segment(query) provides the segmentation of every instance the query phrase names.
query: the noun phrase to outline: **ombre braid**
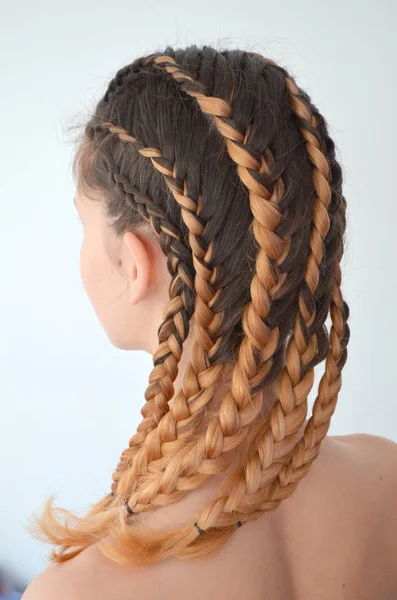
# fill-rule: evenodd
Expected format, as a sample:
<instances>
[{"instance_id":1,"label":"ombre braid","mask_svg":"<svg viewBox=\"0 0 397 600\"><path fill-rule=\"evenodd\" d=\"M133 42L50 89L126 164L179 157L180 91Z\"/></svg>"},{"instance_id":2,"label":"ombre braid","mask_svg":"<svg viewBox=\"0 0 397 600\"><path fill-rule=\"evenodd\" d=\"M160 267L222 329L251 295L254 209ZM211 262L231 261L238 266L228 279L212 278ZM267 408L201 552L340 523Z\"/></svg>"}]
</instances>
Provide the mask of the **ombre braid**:
<instances>
[{"instance_id":1,"label":"ombre braid","mask_svg":"<svg viewBox=\"0 0 397 600\"><path fill-rule=\"evenodd\" d=\"M176 420L176 426L182 422L184 430L191 421L191 412L189 406L194 404L200 406L195 411L202 410L213 394L220 372L219 365L214 362L213 357L219 348L222 338L215 336L223 319L223 312L213 313L210 306L215 303L222 290L213 288L217 278L217 267L211 267L211 256L213 252L213 241L206 249L202 239L205 229L205 225L200 217L200 198L194 200L187 194L187 180L182 184L177 181L173 175L175 170L166 160L158 149L145 147L124 129L109 122L103 122L101 126L118 135L121 139L134 145L143 156L150 158L156 169L163 174L168 186L181 208L183 219L189 231L189 238L195 270L194 286L196 303L194 312L195 318L196 336L192 358L192 362L188 365L185 380L190 381L192 372L196 382L189 391L182 389L173 400L173 409L165 414L165 420L158 424L157 432L161 440L161 427L169 431L169 423L167 419L173 414L181 415ZM200 385L200 375L201 371L205 380L205 387ZM127 183L124 188L127 193L131 188L131 184ZM201 392L204 388L208 389L207 396Z\"/></svg>"},{"instance_id":2,"label":"ombre braid","mask_svg":"<svg viewBox=\"0 0 397 600\"><path fill-rule=\"evenodd\" d=\"M219 502L223 503L225 512L233 512L232 518L222 520L223 526L232 525L239 510L241 518L246 516L251 503L254 507L252 518L257 518L258 512L276 508L282 499L290 495L313 461L318 454L321 441L327 433L331 417L334 411L341 382L341 371L345 363L349 331L346 321L348 317L348 307L342 299L340 290L341 276L340 266L341 252L334 268L332 293L331 316L332 322L330 351L327 357L325 372L320 383L319 392L313 407L313 415L306 426L303 437L293 450L291 460L283 466L277 478L272 480L277 485L265 488L264 503L258 508L259 497L254 486L244 490L234 481L234 487L227 481L224 486L238 491L239 498L245 497L245 502L240 504L228 494L215 500L200 519L201 527L208 528L220 523ZM298 98L298 89L284 72L292 98L291 104L303 123L302 131L307 141L308 152L313 163L317 167L313 172L313 179L317 195L314 205L314 225L310 239L311 253L309 257L305 278L305 287L311 294L309 302L305 302L302 291L299 296L299 304L300 314L308 332L315 318L315 305L313 294L317 287L319 279L319 266L323 257L324 241L329 230L330 220L327 210L331 199L331 190L329 186L330 170L325 156L319 152L318 135L315 137L312 132L306 132L305 123L311 121L312 127L316 125L317 119L311 115L306 105ZM282 377L288 368L288 351L292 341L299 351L295 338L305 345L300 351L303 356L308 350L304 333L294 331L287 349L287 366L283 369L279 383L279 393L283 384ZM253 467L249 469L245 466L238 469L243 479L246 473L251 473L252 481L268 482L267 475L258 477L253 476ZM260 470L265 469L255 452L254 460ZM268 452L258 453L271 464ZM299 316L294 324L299 329ZM311 351L310 356L312 361L315 355ZM204 107L208 114L208 102ZM279 407L276 403L272 413ZM180 69L176 67L176 72L180 75ZM303 372L301 365L297 373ZM309 392L306 388L304 396ZM316 337L314 333L311 340ZM300 384L298 379L296 386Z\"/></svg>"},{"instance_id":3,"label":"ombre braid","mask_svg":"<svg viewBox=\"0 0 397 600\"><path fill-rule=\"evenodd\" d=\"M82 528L51 539L63 548L52 556L58 561L66 560L105 530L114 534L120 550L105 550L110 557L122 553L132 562L147 564L168 556L191 557L214 552L243 522L255 519L291 495L319 452L337 402L349 335L348 308L340 292L345 212L341 173L324 119L288 73L271 60L250 52L218 52L206 47L197 54L195 46L186 51L154 53L120 70L110 85L87 132L96 131L110 185L127 207L125 222L137 211L158 234L172 279L165 321L159 329L159 343L142 414L144 418L113 475L112 496L94 506ZM251 222L247 238L253 238L253 273L232 320L226 307L229 292L218 256L219 250L205 196L197 186L192 194L189 184L189 165L170 157L169 139L162 138L163 144L152 142L152 125L159 114L158 127L173 120L166 111L142 112L144 103L134 102L135 111L128 112L129 95L159 81L173 94L194 118L188 127L206 123L214 149L224 147L247 196ZM136 529L126 516L173 503L228 467L227 453L241 449L241 463L222 481L215 498L200 513L196 522L171 532L150 535ZM159 187L149 192L143 175L141 185L127 175L130 148L150 166L156 186L160 176L176 203L158 197ZM204 408L210 405L221 373L223 350L238 340L227 356L234 356L230 387L221 398L220 408L208 417ZM173 385L192 316L196 322L191 357L181 388L174 397ZM314 367L325 358L325 367L311 416L298 443L295 438L306 417L308 397L313 384ZM244 92L244 74L257 75L258 87L268 101L254 113L254 96ZM261 391L277 379L277 400L271 409L266 412ZM139 136L140 113L149 134ZM329 337L324 323L329 313L332 321ZM222 165L227 163L220 151L216 156ZM212 70L200 67L207 61L213 64ZM238 210L247 216L247 209L239 203ZM154 108L161 95L152 94ZM218 199L227 206L226 195ZM98 174L98 187L105 189ZM232 71L241 77L237 84ZM269 111L268 123L261 124ZM195 435L204 424L204 432Z\"/></svg>"},{"instance_id":4,"label":"ombre braid","mask_svg":"<svg viewBox=\"0 0 397 600\"><path fill-rule=\"evenodd\" d=\"M183 389L179 392L174 400L173 409L165 414L155 430L161 443L156 446L161 448L160 444L172 442L170 438L170 420L174 414L181 414L180 418L176 417L175 433L177 438L179 424L182 423L184 431L192 416L197 416L210 401L215 391L215 386L220 374L220 370L210 366L211 357L216 351L221 341L219 337L215 343L207 329L210 325L215 333L223 317L221 312L214 316L209 305L214 302L221 291L219 288L215 294L208 281L215 276L203 260L205 254L209 255L212 251L212 243L206 254L197 238L202 234L204 229L203 225L197 217L197 204L184 193L186 186L178 183L173 176L174 169L166 164L160 150L152 148L143 148L141 144L123 128L114 125L105 121L101 126L117 134L123 140L134 144L142 155L150 157L155 167L165 175L167 183L181 207L184 220L190 232L190 245L194 249L193 257L196 268L195 288L197 292L195 314L195 320L198 326L196 330L199 343L195 342L192 349L192 361L188 367L185 380L189 381L190 375L189 369L194 369L195 380L200 382L200 376L205 380L207 387L206 392L198 395L196 389L192 390L189 401L183 393ZM137 481L137 474L142 472L147 466L148 462L135 457L132 470L129 475L129 480ZM147 445L151 447L155 433L151 433L147 440ZM201 345L203 353L201 357L194 359ZM157 460L160 456L154 455L152 450L152 460ZM162 426L167 437L162 436L161 431ZM271 294L279 288L274 285ZM274 348L270 348L269 355L272 356ZM215 372L210 378L210 369ZM203 476L200 481L204 481L208 476ZM266 308L268 312L270 305L269 301ZM195 478L196 486L199 479ZM258 260L262 258L261 254Z\"/></svg>"},{"instance_id":5,"label":"ombre braid","mask_svg":"<svg viewBox=\"0 0 397 600\"><path fill-rule=\"evenodd\" d=\"M192 353L192 361L187 368L182 389L173 399L173 414L177 415L176 424L182 423L181 429L185 431L191 421L188 402L195 401L201 411L213 395L220 372L220 365L211 363L211 358L217 351L221 338L212 340L211 329L215 334L222 319L222 313L213 314L209 305L215 301L221 290L213 291L212 284L216 279L216 268L212 271L209 264L212 251L212 242L205 251L200 237L204 230L199 214L198 202L194 201L184 193L185 184L181 186L173 176L173 168L162 155L160 150L143 146L124 129L107 122L98 124L98 128L102 127L118 134L121 139L132 143L141 155L151 159L154 166L164 175L168 186L182 209L183 218L190 231L189 239L193 254L193 264L197 273L193 285L186 279L187 286L197 294L195 313L197 339L201 343L202 353L197 352L200 346L197 342ZM155 426L160 443L169 441L169 409L168 400L173 394L173 387L167 397L163 392L159 399L155 397L157 412L155 418L147 419L146 412L152 417L148 410L141 413L146 417L138 429L141 435L132 437L128 447L123 453L118 466L113 476L114 482L112 488L114 494L120 474L133 464L133 476L145 469L147 463L145 454L135 455L146 436ZM129 75L139 70L138 61L119 72L110 85L105 96L105 101L109 102L111 94L120 94ZM134 193L139 201L142 197L135 187L129 182L125 176L117 175L117 183L121 184L129 205ZM157 363L151 374L152 385L148 390L156 389L164 376L164 363L160 363L162 371L156 370ZM178 352L177 363L181 358L180 345L173 343L173 337L165 339L155 355L155 362L158 358L161 350L167 352L167 345L171 345ZM185 319L183 333L178 330L179 340L185 340L190 327ZM158 456L153 452L153 435L148 441L151 451L150 460L155 460ZM150 215L157 210L150 201ZM175 228L170 227L170 233L175 236ZM178 371L173 371L172 383ZM201 385L201 379L205 382L206 388ZM165 215L161 215L163 223L166 219ZM151 398L147 390L146 399ZM153 227L153 217L150 221ZM162 437L162 430L166 435Z\"/></svg>"},{"instance_id":6,"label":"ombre braid","mask_svg":"<svg viewBox=\"0 0 397 600\"><path fill-rule=\"evenodd\" d=\"M274 435L273 428L279 436L275 441L280 442L288 436L294 435L301 425L307 413L307 398L313 383L313 368L302 377L304 366L312 362L317 350L317 332L313 334L308 345L308 328L313 322L315 315L313 311L314 302L312 296L319 281L318 268L322 258L323 241L329 229L329 218L326 210L330 201L330 187L323 183L329 179L329 167L324 155L318 151L319 142L316 136L304 126L311 121L313 132L316 121L302 100L295 100L299 92L294 83L288 78L288 87L293 97L292 105L303 123L302 130L307 142L309 154L314 164L313 179L317 195L314 207L314 226L312 230L310 247L312 251L309 257L305 278L305 291L309 291L309 300L305 300L302 288L299 297L299 310L295 319L294 332L288 344L286 366L281 373L278 388L280 403L276 404L271 414L269 435ZM239 175L244 182L254 181L252 192L258 192L258 183L248 172L247 164L252 168L256 165L251 159L253 152L242 159L236 152L237 141L241 141L241 127L231 130L231 107L217 102L213 104L217 111L215 118L219 130L226 136L227 145L229 153L238 164ZM169 57L156 56L154 62L172 73L178 82L188 80L189 84L194 80ZM194 91L184 85L184 91L195 97L205 112L212 115L208 94L202 85L194 86ZM285 421L291 413L294 427L288 434L288 426ZM157 489L169 488L164 481L165 477L162 473ZM169 498L167 502L172 502L181 497L178 491L174 496ZM216 118L220 116L228 119L228 127L224 128L224 122ZM267 464L272 465L272 455L266 454ZM158 492L152 485L152 502ZM269 224L269 215L265 215L264 223ZM257 266L262 260L262 255L258 254ZM130 488L131 484L128 479L124 489ZM300 363L298 367L292 365L297 359ZM245 327L245 333L249 336L250 330ZM254 203L253 214L257 215ZM165 503L162 496L161 504ZM214 435L211 430L208 435ZM258 221L254 221L254 234L255 225ZM202 460L209 458L205 455ZM195 488L198 483L196 477ZM264 364L268 367L268 361ZM259 465L262 463L257 459Z\"/></svg>"},{"instance_id":7,"label":"ombre braid","mask_svg":"<svg viewBox=\"0 0 397 600\"><path fill-rule=\"evenodd\" d=\"M170 301L164 310L164 320L158 330L159 345L153 356L153 368L149 377L149 385L145 392L146 403L141 410L143 420L130 440L129 445L122 454L118 465L113 475L112 491L115 492L120 475L132 464L134 455L150 430L157 426L162 417L169 409L168 401L174 396L174 382L178 374L178 365L182 355L183 344L189 334L190 320L194 310L194 272L190 250L183 244L182 237L174 223L170 222L169 217L153 201L147 194L142 194L140 190L128 180L126 176L117 171L116 165L112 163L111 173L114 180L115 188L120 188L128 206L136 207L144 220L149 223L159 238L160 246L167 259L167 266L172 278L169 289ZM109 85L103 101L108 104L113 94L117 95L123 89L126 79L139 69L139 60L121 69ZM94 136L101 128L96 119L86 127L86 135Z\"/></svg>"},{"instance_id":8,"label":"ombre braid","mask_svg":"<svg viewBox=\"0 0 397 600\"><path fill-rule=\"evenodd\" d=\"M270 308L270 301L267 302L265 308L262 308L263 302L260 297L267 294L266 285L268 285L269 279L272 281L273 274L269 267L262 276L262 281L263 289L259 287L259 291L256 296L257 300L257 304L260 312L262 312L261 317L263 320ZM112 131L119 134L122 139L136 144L136 139L129 135L125 130L106 122L103 126L108 128ZM275 207L279 199L277 195L281 196L282 185L282 181L279 177L274 188L273 198L268 193L267 196L270 197L269 203L271 207ZM277 329L271 333L275 334L271 340L270 346L267 350L269 356L266 368L268 372L270 367L269 361L272 357L275 349L274 344L277 339ZM269 228L269 210L266 214L260 215L262 222L266 227L267 236L270 237L271 232ZM135 468L129 475L127 482L124 487L129 490L137 474L137 470ZM260 347L264 340L258 340L253 336L254 341L251 347L252 360L251 362L255 360L253 354L255 347ZM267 253L261 247L257 260L259 266L263 263L263 259L267 260ZM264 171L269 179L269 169L264 159L260 170L258 164L258 172ZM274 219L273 227L279 224L281 217L277 218L277 210L273 209L273 213L276 217ZM270 291L270 295L274 295L274 291L278 289L276 282L273 278L273 286ZM269 246L269 243L266 239L266 232L262 236L262 245ZM156 157L152 159L154 163L160 155L158 150L153 150L153 155ZM278 258L280 260L281 253L283 246L279 239ZM272 252L271 244L274 248L276 236L273 236L273 240L270 240L270 250ZM168 502L175 500L175 496L180 497L179 492L168 499ZM256 418L256 413L251 410L250 419ZM236 389L241 389L241 379L237 382ZM246 397L250 395L252 386L247 388ZM261 410L261 404L258 402L256 411ZM250 330L247 325L246 334L250 335ZM146 149L144 155L149 155L150 150ZM250 365L246 368L247 376L250 374L248 370ZM199 479L195 476L195 487ZM170 177L171 169L168 169L168 177ZM172 186L175 193L175 181ZM249 316L245 321L249 324ZM266 352L262 348L262 356ZM255 288L255 280L252 287ZM170 416L172 411L166 415ZM227 466L226 461L223 466ZM200 478L201 482L205 478ZM258 190L259 184L256 185ZM169 431L169 427L165 430ZM261 273L260 268L258 273Z\"/></svg>"},{"instance_id":9,"label":"ombre braid","mask_svg":"<svg viewBox=\"0 0 397 600\"><path fill-rule=\"evenodd\" d=\"M121 140L131 142L141 155L151 159L153 164L164 176L168 186L181 207L183 218L189 230L189 240L193 256L193 262L196 272L194 287L196 294L195 321L196 342L192 354L192 361L187 367L182 388L173 399L173 410L172 415L176 415L175 427L182 423L181 429L186 430L191 421L188 403L195 402L201 412L213 396L221 370L220 365L211 360L220 345L221 338L213 338L211 331L216 333L222 320L222 313L212 314L211 303L215 302L221 290L214 291L212 285L216 280L216 266L213 271L210 265L213 244L204 250L201 236L205 228L199 216L199 204L186 194L187 182L180 184L173 175L174 169L156 148L145 147L129 134L126 130L109 122L103 122L100 126L118 134ZM143 452L137 458L131 451L132 447L136 452L143 439L142 435L137 439L135 435L130 441L129 447L124 452L113 477L114 481L112 488L114 494L120 474L129 466L133 465L133 477L147 467L147 457ZM150 428L147 418L141 426L145 436L155 427L159 440L159 444L174 441L169 439L170 433L168 403L162 403L156 419L151 421ZM105 96L105 101L109 102L110 94L121 94L129 75L140 69L137 62L121 70L111 83ZM122 181L128 199L134 188L124 177ZM147 441L151 449L150 459L154 461L159 453L154 451L153 436ZM153 381L157 382L154 372ZM205 381L205 387L200 383Z\"/></svg>"},{"instance_id":10,"label":"ombre braid","mask_svg":"<svg viewBox=\"0 0 397 600\"><path fill-rule=\"evenodd\" d=\"M137 187L129 182L127 178L116 170L115 165L112 174L115 186L120 188L125 196L127 205L137 206L140 213L158 235L161 247L167 258L168 268L172 276L169 291L170 301L164 310L164 320L158 331L159 341L159 346L153 357L154 366L149 379L150 383L145 393L147 404L143 406L141 413L144 419L137 429L137 433L131 439L128 448L123 452L118 466L113 476L112 492L116 490L117 482L120 476L130 464L132 459L131 448L137 449L145 438L148 431L159 423L162 415L169 409L167 400L173 396L174 390L173 384L178 373L178 366L182 353L182 346L187 337L189 330L189 321L193 312L194 300L194 276L191 265L191 256L189 251L183 243L181 236L177 229L160 208L155 206L151 198L146 194L142 194Z\"/></svg>"},{"instance_id":11,"label":"ombre braid","mask_svg":"<svg viewBox=\"0 0 397 600\"><path fill-rule=\"evenodd\" d=\"M216 295L210 291L207 284L209 269L205 267L200 259L203 255L202 245L197 241L197 236L203 232L203 226L195 216L197 204L183 192L186 186L178 183L173 176L174 169L165 160L160 150L152 148L146 148L124 129L109 122L104 122L102 126L119 135L122 140L132 143L143 156L150 157L154 166L164 174L168 185L182 209L183 218L190 232L190 245L194 250L193 254L197 271L201 269L204 276L196 278L195 286L200 303L195 311L196 322L199 326L197 330L200 341L207 350L212 348L213 355L219 342L215 345L205 330L205 325L212 322L214 332L220 320L216 322L209 308L209 302L216 302ZM153 435L149 436L147 445L151 447L152 461L159 457L153 453L153 446L160 448L165 441L161 434L162 428L166 433L169 443L169 435L171 430L169 421L175 410L167 413L156 429L160 444L153 445ZM195 360L197 345L192 348L192 363L189 365L185 381L191 379L189 371L193 366L196 376L200 371L205 371L203 375L208 382L208 370L209 359L204 357L201 361ZM212 389L208 388L209 393L200 395L199 411L202 411L206 403L210 401L215 390L215 384L219 377L220 371L212 367L214 374L211 384ZM129 481L133 482L137 480L137 474L146 468L147 462L144 455L142 461L135 457L129 476ZM180 406L179 399L183 400L181 413L186 426L188 401L180 391L174 401L174 405ZM128 70L124 69L121 77L117 77L117 87L120 94L123 82ZM267 301L266 312L262 311L262 319L266 316L271 303ZM263 281L269 280L269 270L263 277ZM268 166L264 162L261 169L268 172ZM269 350L270 358L274 351L274 345ZM204 323L200 322L200 314L204 314ZM203 287L202 293L200 293L200 280ZM183 419L176 418L177 425ZM262 219L266 226L266 218L262 217ZM257 261L263 258L261 253ZM247 388L247 397L251 389ZM278 183L283 187L279 177ZM196 396L198 390L193 390ZM274 196L276 197L277 187ZM177 427L174 428L177 434ZM279 222L279 218L275 223Z\"/></svg>"}]
</instances>

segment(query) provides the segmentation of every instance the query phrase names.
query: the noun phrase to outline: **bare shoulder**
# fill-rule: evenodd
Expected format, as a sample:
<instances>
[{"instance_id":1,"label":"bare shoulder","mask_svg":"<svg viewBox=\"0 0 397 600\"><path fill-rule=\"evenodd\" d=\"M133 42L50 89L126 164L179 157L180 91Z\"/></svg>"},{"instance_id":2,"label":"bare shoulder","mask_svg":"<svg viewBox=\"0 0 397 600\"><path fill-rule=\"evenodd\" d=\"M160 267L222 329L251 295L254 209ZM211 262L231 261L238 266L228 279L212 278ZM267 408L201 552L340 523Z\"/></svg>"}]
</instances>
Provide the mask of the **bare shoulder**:
<instances>
[{"instance_id":1,"label":"bare shoulder","mask_svg":"<svg viewBox=\"0 0 397 600\"><path fill-rule=\"evenodd\" d=\"M94 544L73 558L60 564L52 564L30 583L21 600L97 600L101 599L112 600L136 600L138 596L143 598L139 577L139 568L129 565L128 567L114 563L105 557Z\"/></svg>"},{"instance_id":2,"label":"bare shoulder","mask_svg":"<svg viewBox=\"0 0 397 600\"><path fill-rule=\"evenodd\" d=\"M40 600L61 599L66 598L66 592L71 599L75 597L70 592L65 590L64 585L64 581L59 576L59 569L52 566L50 566L32 581L26 589L22 597L22 600Z\"/></svg>"},{"instance_id":3,"label":"bare shoulder","mask_svg":"<svg viewBox=\"0 0 397 600\"><path fill-rule=\"evenodd\" d=\"M361 515L363 520L370 519L371 523L381 526L386 520L390 527L392 516L396 520L397 502L397 443L385 437L362 433L338 436L327 436L321 444L319 456L315 459L308 472L294 493L298 512L307 507L311 514L317 510L318 498L321 498L322 508L318 516L322 515L325 508L329 509L329 523L333 522L331 517L340 518L336 511L338 507L350 512L354 511L354 523ZM397 525L394 521L395 529L394 533L397 541ZM290 512L295 519L295 510ZM289 509L286 503L285 512Z\"/></svg>"},{"instance_id":4,"label":"bare shoulder","mask_svg":"<svg viewBox=\"0 0 397 600\"><path fill-rule=\"evenodd\" d=\"M374 447L376 446L380 449L384 449L388 448L392 450L397 451L397 443L390 439L383 436L373 434L363 433L355 433L353 434L344 435L338 436L332 436L331 439L336 440L343 443L347 443L352 446L360 446L363 448L366 446L370 446Z\"/></svg>"},{"instance_id":5,"label":"bare shoulder","mask_svg":"<svg viewBox=\"0 0 397 600\"><path fill-rule=\"evenodd\" d=\"M295 580L299 582L299 589L307 591L307 598L320 581L323 590L334 583L361 594L366 598L395 598L397 590L397 444L391 440L380 436L365 434L351 435L326 437L322 442L319 454L298 486L288 506L288 500L277 509L283 511L284 523L283 530ZM295 545L298 549L295 554L292 549ZM337 590L334 597L341 597ZM326 572L328 580L323 579ZM323 552L318 552L320 546Z\"/></svg>"},{"instance_id":6,"label":"bare shoulder","mask_svg":"<svg viewBox=\"0 0 397 600\"><path fill-rule=\"evenodd\" d=\"M383 500L376 507L379 514L393 508L395 504L397 491L397 443L387 437L363 433L359 433L342 436L332 436L330 449L340 455L341 471L345 471L345 475L352 478L360 493L365 490L369 498Z\"/></svg>"},{"instance_id":7,"label":"bare shoulder","mask_svg":"<svg viewBox=\"0 0 397 600\"><path fill-rule=\"evenodd\" d=\"M376 524L374 531L378 538L379 544L388 555L390 559L390 564L397 565L397 443L390 439L382 436L361 433L344 436L337 436L333 438L340 446L346 460L346 476L351 478L355 481L357 493L364 516Z\"/></svg>"},{"instance_id":8,"label":"bare shoulder","mask_svg":"<svg viewBox=\"0 0 397 600\"><path fill-rule=\"evenodd\" d=\"M319 457L315 460L290 500L282 503L277 511L271 511L262 522L266 535L262 535L259 527L246 528L235 542L234 551L230 543L226 564L211 560L204 579L211 579L211 569L215 569L217 582L225 573L225 582L229 577L231 560L234 555L243 579L242 557L250 555L241 544L247 543L247 549L253 546L255 536L265 541L258 542L264 563L271 566L271 574L292 568L302 588L311 591L316 579L322 584L324 573L333 573L334 580L358 572L357 587L375 592L371 597L377 597L381 584L393 590L397 589L396 569L397 561L397 443L381 436L365 434L327 437L322 443ZM60 565L52 565L31 583L22 600L92 600L116 598L120 600L150 599L159 597L158 590L172 590L168 597L183 597L179 585L176 589L172 581L180 581L189 574L189 581L202 581L203 567L197 562L196 572L193 565L181 576L178 565L172 570L158 566L153 570L122 567L107 560L97 548L91 547L75 558ZM289 563L274 557L274 550L268 548L269 536L274 531L276 539L285 539L289 554ZM301 557L306 557L308 567L306 571ZM277 590L281 580L276 578L274 585ZM298 548L296 557L292 551L294 547ZM318 546L324 547L323 552L318 552ZM266 581L267 589L271 581Z\"/></svg>"},{"instance_id":9,"label":"bare shoulder","mask_svg":"<svg viewBox=\"0 0 397 600\"><path fill-rule=\"evenodd\" d=\"M317 520L321 522L325 517L330 529L326 535L334 534L345 536L350 531L353 540L361 540L363 549L377 546L379 551L387 551L397 562L397 443L382 436L360 433L347 435L326 437L322 443L319 454L295 492L296 500L296 509L291 510L291 518L287 514L289 527L293 528L292 520L296 518L296 512L307 510L313 523Z\"/></svg>"},{"instance_id":10,"label":"bare shoulder","mask_svg":"<svg viewBox=\"0 0 397 600\"><path fill-rule=\"evenodd\" d=\"M385 437L371 434L361 433L342 436L335 436L331 439L344 446L346 452L359 470L365 472L370 480L374 477L385 486L390 485L392 488L397 485L397 443L390 439Z\"/></svg>"},{"instance_id":11,"label":"bare shoulder","mask_svg":"<svg viewBox=\"0 0 397 600\"><path fill-rule=\"evenodd\" d=\"M22 600L89 600L95 597L92 592L95 592L95 582L92 576L94 574L89 570L82 569L81 561L74 559L64 563L51 565L32 581L23 594Z\"/></svg>"}]
</instances>

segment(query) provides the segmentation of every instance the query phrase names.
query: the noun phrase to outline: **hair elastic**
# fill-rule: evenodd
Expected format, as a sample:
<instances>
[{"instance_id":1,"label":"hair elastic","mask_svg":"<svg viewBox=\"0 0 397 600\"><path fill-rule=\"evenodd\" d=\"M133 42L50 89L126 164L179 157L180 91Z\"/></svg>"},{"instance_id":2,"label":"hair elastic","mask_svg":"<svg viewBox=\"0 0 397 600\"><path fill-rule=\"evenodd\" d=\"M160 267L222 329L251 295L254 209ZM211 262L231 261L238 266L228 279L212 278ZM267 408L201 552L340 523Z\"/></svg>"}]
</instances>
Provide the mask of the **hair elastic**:
<instances>
[{"instance_id":1,"label":"hair elastic","mask_svg":"<svg viewBox=\"0 0 397 600\"><path fill-rule=\"evenodd\" d=\"M194 524L195 527L199 532L201 534L205 533L206 531L199 527L198 523L196 521ZM236 524L238 528L242 526L243 524L241 520L238 520Z\"/></svg>"},{"instance_id":2,"label":"hair elastic","mask_svg":"<svg viewBox=\"0 0 397 600\"><path fill-rule=\"evenodd\" d=\"M136 514L130 507L128 503L129 502L125 502L125 504L127 511L130 515Z\"/></svg>"},{"instance_id":3,"label":"hair elastic","mask_svg":"<svg viewBox=\"0 0 397 600\"><path fill-rule=\"evenodd\" d=\"M132 510L129 505L128 502L125 502L125 504L127 511L130 515L137 514L137 513ZM197 530L200 534L204 534L206 531L199 527L198 522L195 522L194 525ZM240 520L238 521L237 521L236 525L238 528L242 526L243 524L241 520ZM113 497L115 497L115 493L113 492L112 492L109 494Z\"/></svg>"},{"instance_id":4,"label":"hair elastic","mask_svg":"<svg viewBox=\"0 0 397 600\"><path fill-rule=\"evenodd\" d=\"M130 515L137 514L137 513L132 510L129 505L128 502L125 502L125 504L127 511ZM110 496L115 497L116 495L113 491L112 493L111 491Z\"/></svg>"},{"instance_id":5,"label":"hair elastic","mask_svg":"<svg viewBox=\"0 0 397 600\"><path fill-rule=\"evenodd\" d=\"M205 532L205 530L201 529L198 524L199 523L195 522L194 525L200 534L206 533Z\"/></svg>"}]
</instances>

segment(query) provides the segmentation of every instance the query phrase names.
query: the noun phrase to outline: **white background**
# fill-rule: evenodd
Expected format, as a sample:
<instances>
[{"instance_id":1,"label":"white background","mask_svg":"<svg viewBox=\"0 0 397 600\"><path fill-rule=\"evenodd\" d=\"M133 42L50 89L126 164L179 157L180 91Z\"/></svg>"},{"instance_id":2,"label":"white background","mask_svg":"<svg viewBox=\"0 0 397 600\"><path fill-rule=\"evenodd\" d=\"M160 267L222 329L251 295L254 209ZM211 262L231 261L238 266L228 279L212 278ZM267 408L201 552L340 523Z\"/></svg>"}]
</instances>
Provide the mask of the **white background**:
<instances>
[{"instance_id":1,"label":"white background","mask_svg":"<svg viewBox=\"0 0 397 600\"><path fill-rule=\"evenodd\" d=\"M161 50L168 44L178 47L193 43L255 50L276 60L286 67L312 98L327 119L345 174L344 192L349 205L348 243L344 264L344 292L351 309L351 338L349 356L344 372L344 383L329 433L333 436L363 431L397 440L396 377L396 185L396 4L393 0L363 1L245 1L157 2L72 0L67 2L2 1L0 22L1 92L0 192L1 204L1 283L0 306L1 329L0 498L0 565L8 568L25 583L45 568L49 547L31 538L24 528L29 517L52 492L61 506L80 510L107 492L120 454L138 425L152 360L148 354L123 352L112 347L98 322L79 279L79 254L82 232L72 201L74 189L71 173L72 145L64 129L98 100L115 72L138 56Z\"/></svg>"}]
</instances>

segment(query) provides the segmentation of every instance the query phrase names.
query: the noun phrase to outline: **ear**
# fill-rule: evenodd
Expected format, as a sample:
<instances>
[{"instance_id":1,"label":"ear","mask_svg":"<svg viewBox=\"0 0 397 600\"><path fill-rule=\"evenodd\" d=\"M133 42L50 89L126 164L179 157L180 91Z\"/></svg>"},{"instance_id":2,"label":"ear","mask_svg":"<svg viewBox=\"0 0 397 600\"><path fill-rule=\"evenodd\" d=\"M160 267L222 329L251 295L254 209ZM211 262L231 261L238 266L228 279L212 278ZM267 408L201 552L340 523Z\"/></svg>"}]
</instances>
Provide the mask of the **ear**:
<instances>
[{"instance_id":1,"label":"ear","mask_svg":"<svg viewBox=\"0 0 397 600\"><path fill-rule=\"evenodd\" d=\"M149 289L151 268L151 262L149 248L145 245L143 236L142 239L137 233L128 231L124 235L124 242L128 251L128 276L130 284L131 303L135 305L143 299L147 294Z\"/></svg>"}]
</instances>

